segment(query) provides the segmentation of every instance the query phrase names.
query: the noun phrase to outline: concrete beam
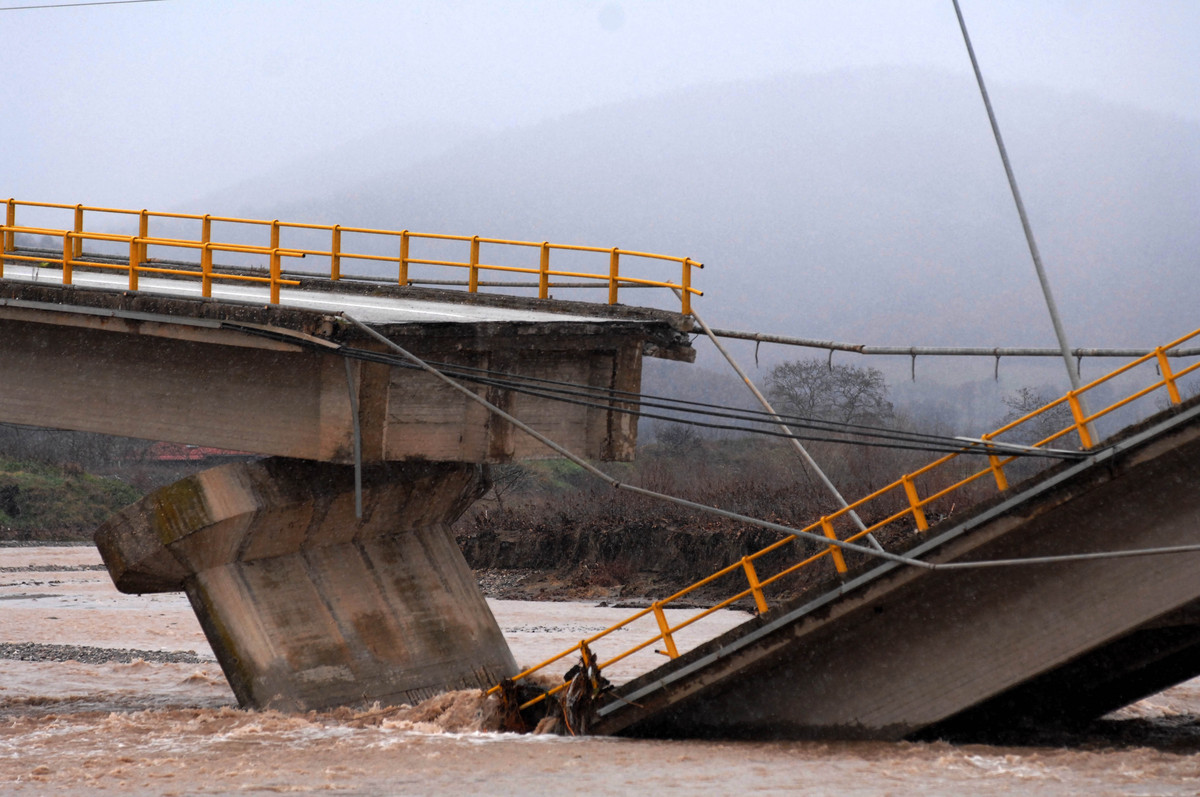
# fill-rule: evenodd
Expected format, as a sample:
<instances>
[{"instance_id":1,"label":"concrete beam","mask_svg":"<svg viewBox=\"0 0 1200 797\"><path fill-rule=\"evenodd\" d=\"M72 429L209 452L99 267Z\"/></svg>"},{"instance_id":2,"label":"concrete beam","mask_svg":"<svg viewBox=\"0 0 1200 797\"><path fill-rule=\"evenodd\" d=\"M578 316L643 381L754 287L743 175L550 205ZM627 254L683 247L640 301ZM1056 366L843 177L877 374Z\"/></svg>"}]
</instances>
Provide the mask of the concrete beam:
<instances>
[{"instance_id":1,"label":"concrete beam","mask_svg":"<svg viewBox=\"0 0 1200 797\"><path fill-rule=\"evenodd\" d=\"M295 310L217 306L213 303L138 297L98 297L89 292L56 289L71 306L46 302L50 288L25 289L39 299L0 307L0 421L192 444L278 456L344 463L353 462L354 419L349 398L352 389L358 402L363 461L437 460L490 464L554 456L549 450L421 371L353 360L349 381L339 345L375 349L380 347L335 317ZM405 323L380 326L385 335L431 361L628 392L640 390L642 355L654 330L643 321L533 321ZM627 460L633 457L637 429L634 415L546 399L495 387L478 387L479 392L570 449L594 459ZM274 339L245 331L264 328L281 333ZM196 313L191 316L163 314L162 310Z\"/></svg>"},{"instance_id":2,"label":"concrete beam","mask_svg":"<svg viewBox=\"0 0 1200 797\"><path fill-rule=\"evenodd\" d=\"M304 710L377 701L387 704L411 703L448 689L489 686L517 671L512 656L448 527L487 487L479 466L457 463L415 463L374 466L364 472L363 519L355 519L353 467L275 458L213 468L157 491L113 517L97 531L95 539L116 586L124 592L186 591L239 703L249 707Z\"/></svg>"}]
</instances>

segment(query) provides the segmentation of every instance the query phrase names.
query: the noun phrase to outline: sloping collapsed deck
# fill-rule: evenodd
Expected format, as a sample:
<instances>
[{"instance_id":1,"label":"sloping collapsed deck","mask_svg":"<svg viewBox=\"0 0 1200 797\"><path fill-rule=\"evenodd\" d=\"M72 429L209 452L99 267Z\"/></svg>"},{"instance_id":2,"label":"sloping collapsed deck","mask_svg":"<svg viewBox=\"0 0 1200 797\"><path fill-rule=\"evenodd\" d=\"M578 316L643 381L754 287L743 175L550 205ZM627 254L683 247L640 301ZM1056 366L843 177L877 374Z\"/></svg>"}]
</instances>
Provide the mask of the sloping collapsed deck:
<instances>
[{"instance_id":1,"label":"sloping collapsed deck","mask_svg":"<svg viewBox=\"0 0 1200 797\"><path fill-rule=\"evenodd\" d=\"M1200 674L1200 552L934 572L896 563L883 563L822 595L773 610L617 689L618 698L601 707L595 732L641 736L685 736L902 739L916 737L981 737L1026 724L1071 724L1088 720ZM936 529L910 554L932 562L980 561L1184 545L1200 542L1200 407L1195 400L1123 432L1111 446L1084 460L1059 466L961 521Z\"/></svg>"}]
</instances>

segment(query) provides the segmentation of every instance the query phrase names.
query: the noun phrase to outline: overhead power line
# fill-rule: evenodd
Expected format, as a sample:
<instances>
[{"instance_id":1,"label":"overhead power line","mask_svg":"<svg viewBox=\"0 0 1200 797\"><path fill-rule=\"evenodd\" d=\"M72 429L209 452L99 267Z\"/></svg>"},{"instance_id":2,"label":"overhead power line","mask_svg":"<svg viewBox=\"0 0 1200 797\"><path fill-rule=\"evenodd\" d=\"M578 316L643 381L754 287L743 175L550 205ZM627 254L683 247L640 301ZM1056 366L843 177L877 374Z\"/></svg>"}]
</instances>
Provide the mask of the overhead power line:
<instances>
[{"instance_id":1,"label":"overhead power line","mask_svg":"<svg viewBox=\"0 0 1200 797\"><path fill-rule=\"evenodd\" d=\"M1158 555L1171 555L1187 552L1200 552L1200 544L1152 548L963 562L933 563L880 549L870 548L851 542L733 512L622 482L600 470L592 464L471 391L431 364L422 360L353 317L343 312L342 317L405 358L415 367L427 372L508 422L614 488L661 500L710 514L780 532L824 546L831 546L891 562L928 570L968 569L1072 562Z\"/></svg>"},{"instance_id":2,"label":"overhead power line","mask_svg":"<svg viewBox=\"0 0 1200 797\"><path fill-rule=\"evenodd\" d=\"M95 0L91 2L59 3L4 7L0 7L0 11L33 10L95 6L119 5L139 3L161 2L164 0Z\"/></svg>"},{"instance_id":3,"label":"overhead power line","mask_svg":"<svg viewBox=\"0 0 1200 797\"><path fill-rule=\"evenodd\" d=\"M865 447L888 448L946 454L951 453L1073 459L1083 455L1079 452L1014 445L999 441L982 442L960 437L914 432L879 426L774 413L561 381L451 363L429 362L439 371L462 382L497 388L538 398L684 425L814 442L840 443ZM344 346L337 347L340 353L350 358L414 370L421 369L403 357L381 351ZM225 321L224 326L259 336L272 337L272 332ZM790 427L787 432L769 428L781 420ZM290 343L305 343L288 337Z\"/></svg>"}]
</instances>

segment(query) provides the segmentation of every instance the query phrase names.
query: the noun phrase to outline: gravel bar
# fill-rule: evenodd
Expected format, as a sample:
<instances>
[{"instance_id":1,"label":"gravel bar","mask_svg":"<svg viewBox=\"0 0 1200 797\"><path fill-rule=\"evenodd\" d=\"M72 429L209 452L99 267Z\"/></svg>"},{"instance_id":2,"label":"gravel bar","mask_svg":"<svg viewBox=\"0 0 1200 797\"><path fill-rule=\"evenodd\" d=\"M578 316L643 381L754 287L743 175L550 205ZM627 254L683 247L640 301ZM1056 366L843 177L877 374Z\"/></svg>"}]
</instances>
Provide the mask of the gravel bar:
<instances>
[{"instance_id":1,"label":"gravel bar","mask_svg":"<svg viewBox=\"0 0 1200 797\"><path fill-rule=\"evenodd\" d=\"M96 647L34 643L0 643L0 659L39 662L57 662L74 661L86 664L119 663L130 663L138 659L154 663L209 663L215 661L212 657L201 656L192 651L162 651L131 649L117 649Z\"/></svg>"},{"instance_id":2,"label":"gravel bar","mask_svg":"<svg viewBox=\"0 0 1200 797\"><path fill-rule=\"evenodd\" d=\"M0 573L37 572L76 572L103 571L107 568L102 564L97 565L32 565L12 567L0 567Z\"/></svg>"}]
</instances>

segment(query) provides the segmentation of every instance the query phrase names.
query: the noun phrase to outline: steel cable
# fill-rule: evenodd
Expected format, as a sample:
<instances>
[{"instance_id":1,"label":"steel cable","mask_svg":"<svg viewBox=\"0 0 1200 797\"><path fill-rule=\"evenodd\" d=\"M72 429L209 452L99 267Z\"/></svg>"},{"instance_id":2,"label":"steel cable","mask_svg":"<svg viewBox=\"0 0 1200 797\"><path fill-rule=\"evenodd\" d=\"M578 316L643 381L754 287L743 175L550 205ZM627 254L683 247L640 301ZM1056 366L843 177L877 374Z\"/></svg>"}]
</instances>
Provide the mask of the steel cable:
<instances>
[{"instance_id":1,"label":"steel cable","mask_svg":"<svg viewBox=\"0 0 1200 797\"><path fill-rule=\"evenodd\" d=\"M429 364L448 375L461 380L545 399L691 426L815 442L843 443L857 446L940 453L1018 456L1057 459L1079 458L1083 453L1058 450L1013 449L998 441L993 442L991 450L981 446L966 444L954 437L788 415L777 416L790 425L823 434L790 434L772 429L689 418L681 418L618 405L627 404L685 413L703 418L721 418L748 423L774 423L775 417L761 411L584 385L479 368L431 361ZM345 347L343 352L352 358L416 370L420 368L398 357L381 352Z\"/></svg>"}]
</instances>

